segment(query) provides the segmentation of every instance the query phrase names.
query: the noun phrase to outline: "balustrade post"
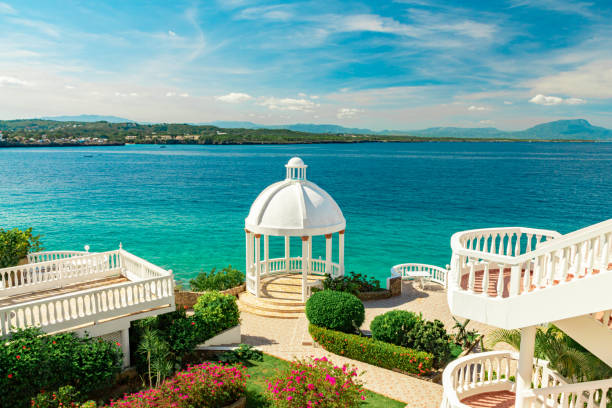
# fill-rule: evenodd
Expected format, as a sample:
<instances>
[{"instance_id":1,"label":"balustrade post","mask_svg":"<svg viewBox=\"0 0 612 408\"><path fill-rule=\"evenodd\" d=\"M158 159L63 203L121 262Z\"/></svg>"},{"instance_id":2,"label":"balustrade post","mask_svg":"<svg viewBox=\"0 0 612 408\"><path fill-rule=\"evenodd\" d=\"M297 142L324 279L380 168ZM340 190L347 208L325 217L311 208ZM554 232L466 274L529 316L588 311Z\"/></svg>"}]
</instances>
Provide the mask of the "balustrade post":
<instances>
[{"instance_id":1,"label":"balustrade post","mask_svg":"<svg viewBox=\"0 0 612 408\"><path fill-rule=\"evenodd\" d=\"M497 285L497 297L503 297L504 281L504 269L505 265L501 264L499 264L499 269Z\"/></svg>"},{"instance_id":2,"label":"balustrade post","mask_svg":"<svg viewBox=\"0 0 612 408\"><path fill-rule=\"evenodd\" d=\"M519 294L521 277L521 265L512 265L511 268L510 281L509 296L515 296Z\"/></svg>"}]
</instances>

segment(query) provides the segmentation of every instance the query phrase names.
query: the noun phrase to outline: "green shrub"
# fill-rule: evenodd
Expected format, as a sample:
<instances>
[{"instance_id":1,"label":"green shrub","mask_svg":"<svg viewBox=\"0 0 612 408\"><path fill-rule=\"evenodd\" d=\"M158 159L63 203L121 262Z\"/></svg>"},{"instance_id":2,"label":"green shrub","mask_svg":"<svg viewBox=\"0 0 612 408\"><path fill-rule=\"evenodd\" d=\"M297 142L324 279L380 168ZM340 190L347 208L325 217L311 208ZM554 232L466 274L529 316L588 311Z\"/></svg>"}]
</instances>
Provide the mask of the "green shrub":
<instances>
[{"instance_id":1,"label":"green shrub","mask_svg":"<svg viewBox=\"0 0 612 408\"><path fill-rule=\"evenodd\" d=\"M357 331L365 319L365 309L361 301L354 295L344 292L340 292L328 290L324 290L313 294L307 301L305 309L306 315L310 323L334 330L338 330L349 333L353 333Z\"/></svg>"},{"instance_id":2,"label":"green shrub","mask_svg":"<svg viewBox=\"0 0 612 408\"><path fill-rule=\"evenodd\" d=\"M434 357L434 367L442 367L451 358L451 338L446 331L443 323L438 320L432 322L423 319L422 316L408 311L394 310L375 317L371 324L372 337L377 340L388 342L397 345L413 349L431 353Z\"/></svg>"},{"instance_id":3,"label":"green shrub","mask_svg":"<svg viewBox=\"0 0 612 408\"><path fill-rule=\"evenodd\" d=\"M393 310L377 316L373 320L370 326L371 333L374 339L402 346L407 347L413 343L413 331L416 324L421 320L419 315L409 311L399 310Z\"/></svg>"},{"instance_id":4,"label":"green shrub","mask_svg":"<svg viewBox=\"0 0 612 408\"><path fill-rule=\"evenodd\" d=\"M80 405L78 402L80 398L79 394L73 386L63 386L65 387L60 387L58 391L50 392L40 392L31 402L31 407L36 408L47 408L70 407L79 407Z\"/></svg>"},{"instance_id":5,"label":"green shrub","mask_svg":"<svg viewBox=\"0 0 612 408\"><path fill-rule=\"evenodd\" d=\"M236 349L228 351L224 353L219 356L219 361L226 364L235 364L239 363L247 365L252 361L263 361L263 353L259 350L255 349L253 346L245 344L240 344Z\"/></svg>"},{"instance_id":6,"label":"green shrub","mask_svg":"<svg viewBox=\"0 0 612 408\"><path fill-rule=\"evenodd\" d=\"M40 235L34 236L32 233L32 227L25 230L20 230L16 228L10 230L0 229L0 268L10 267L18 264L21 259L25 257L30 252L37 252L43 250L40 240Z\"/></svg>"},{"instance_id":7,"label":"green shrub","mask_svg":"<svg viewBox=\"0 0 612 408\"><path fill-rule=\"evenodd\" d=\"M347 292L357 296L359 292L366 292L382 290L380 286L380 281L372 277L352 272L347 275L333 278L329 275L323 282L323 288L336 291Z\"/></svg>"},{"instance_id":8,"label":"green shrub","mask_svg":"<svg viewBox=\"0 0 612 408\"><path fill-rule=\"evenodd\" d=\"M388 369L397 369L419 375L428 373L432 368L434 359L432 354L403 347L369 338L327 329L310 324L309 331L314 341L321 345L326 351L346 357Z\"/></svg>"},{"instance_id":9,"label":"green shrub","mask_svg":"<svg viewBox=\"0 0 612 408\"><path fill-rule=\"evenodd\" d=\"M325 357L293 361L291 366L279 371L275 376L267 380L268 386L266 390L266 396L273 408L285 408L312 407L317 406L329 408L348 408L359 407L365 399L363 384L358 378L356 369L347 365L340 367L335 365Z\"/></svg>"},{"instance_id":10,"label":"green shrub","mask_svg":"<svg viewBox=\"0 0 612 408\"><path fill-rule=\"evenodd\" d=\"M228 294L223 294L215 291L211 291L203 294L199 297L197 302L194 306L195 315L200 318L208 325L215 334L239 324L239 320L240 314L235 297Z\"/></svg>"},{"instance_id":11,"label":"green shrub","mask_svg":"<svg viewBox=\"0 0 612 408\"><path fill-rule=\"evenodd\" d=\"M230 265L217 272L216 268L214 268L209 272L201 271L195 278L190 280L190 286L192 291L226 290L240 285L245 282L245 277L243 273Z\"/></svg>"},{"instance_id":12,"label":"green shrub","mask_svg":"<svg viewBox=\"0 0 612 408\"><path fill-rule=\"evenodd\" d=\"M121 350L118 344L112 344L97 338L79 338L73 332L47 336L38 329L28 329L15 332L8 342L0 344L0 387L3 391L0 395L0 407L25 407L30 405L30 401L40 390L55 390L67 385L73 385L78 392L84 395L101 388L105 387L113 381L121 366Z\"/></svg>"}]
</instances>

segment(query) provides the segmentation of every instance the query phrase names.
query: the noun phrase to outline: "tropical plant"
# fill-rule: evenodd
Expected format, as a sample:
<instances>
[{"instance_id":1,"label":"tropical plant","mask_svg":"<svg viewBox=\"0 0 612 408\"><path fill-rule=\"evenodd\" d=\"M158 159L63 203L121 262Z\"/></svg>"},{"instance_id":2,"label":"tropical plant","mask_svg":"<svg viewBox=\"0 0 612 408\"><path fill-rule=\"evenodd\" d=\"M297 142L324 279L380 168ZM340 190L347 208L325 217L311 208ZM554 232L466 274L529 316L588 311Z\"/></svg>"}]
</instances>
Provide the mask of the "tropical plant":
<instances>
[{"instance_id":1,"label":"tropical plant","mask_svg":"<svg viewBox=\"0 0 612 408\"><path fill-rule=\"evenodd\" d=\"M587 350L581 346L555 326L551 324L546 327L538 327L536 332L534 357L549 361L549 367L569 379L573 379L589 381L604 379L612 377L612 369ZM518 350L520 350L521 332L517 330L496 329L487 335L489 348L499 343L505 343Z\"/></svg>"},{"instance_id":2,"label":"tropical plant","mask_svg":"<svg viewBox=\"0 0 612 408\"><path fill-rule=\"evenodd\" d=\"M348 333L354 333L358 331L365 318L365 309L362 302L355 296L349 293L329 290L313 293L306 303L305 312L310 323L319 326Z\"/></svg>"},{"instance_id":3,"label":"tropical plant","mask_svg":"<svg viewBox=\"0 0 612 408\"><path fill-rule=\"evenodd\" d=\"M56 408L60 407L64 408L73 407L81 407L81 404L79 404L80 396L74 387L69 385L69 386L60 387L59 390L51 392L40 392L36 397L31 400L31 408Z\"/></svg>"},{"instance_id":4,"label":"tropical plant","mask_svg":"<svg viewBox=\"0 0 612 408\"><path fill-rule=\"evenodd\" d=\"M212 330L215 334L226 329L233 327L239 324L239 320L240 314L235 297L228 294L223 294L216 291L212 291L203 294L199 297L197 302L194 306L195 316L203 320Z\"/></svg>"},{"instance_id":5,"label":"tropical plant","mask_svg":"<svg viewBox=\"0 0 612 408\"><path fill-rule=\"evenodd\" d=\"M365 292L382 290L380 286L380 281L372 277L358 273L350 272L349 274L334 278L328 276L323 282L323 288L325 289L350 293L357 296L360 292Z\"/></svg>"},{"instance_id":6,"label":"tropical plant","mask_svg":"<svg viewBox=\"0 0 612 408\"><path fill-rule=\"evenodd\" d=\"M28 406L31 400L42 390L57 390L61 387L71 385L78 392L84 395L107 386L119 371L121 366L122 356L120 345L104 341L98 338L81 338L72 333L65 333L54 335L46 335L39 329L32 328L15 332L7 341L3 341L0 346L0 407L17 407Z\"/></svg>"},{"instance_id":7,"label":"tropical plant","mask_svg":"<svg viewBox=\"0 0 612 408\"><path fill-rule=\"evenodd\" d=\"M248 375L243 372L243 367L223 365L212 363L204 363L188 367L186 371L177 372L172 378L167 379L158 387L126 395L122 398L114 401L103 407L142 408L165 407L188 408L217 408L232 404L246 394L246 379Z\"/></svg>"},{"instance_id":8,"label":"tropical plant","mask_svg":"<svg viewBox=\"0 0 612 408\"><path fill-rule=\"evenodd\" d=\"M372 335L374 339L421 351L430 352L434 357L434 367L442 367L451 358L451 340L442 322L438 320L430 321L424 320L421 314L417 315L408 311L391 311L375 317L372 322L371 327Z\"/></svg>"},{"instance_id":9,"label":"tropical plant","mask_svg":"<svg viewBox=\"0 0 612 408\"><path fill-rule=\"evenodd\" d=\"M170 358L171 351L168 345L160 336L159 331L147 327L144 332L141 340L138 346L138 352L146 356L148 371L149 387L159 386L162 380L172 373L174 364ZM152 381L155 376L155 383Z\"/></svg>"},{"instance_id":10,"label":"tropical plant","mask_svg":"<svg viewBox=\"0 0 612 408\"><path fill-rule=\"evenodd\" d=\"M235 364L239 363L242 364L247 365L251 364L251 361L263 361L263 353L259 350L255 349L253 346L245 344L240 344L236 349L228 351L224 353L219 356L219 361L226 364Z\"/></svg>"},{"instance_id":11,"label":"tropical plant","mask_svg":"<svg viewBox=\"0 0 612 408\"><path fill-rule=\"evenodd\" d=\"M453 320L455 321L455 325L453 327L455 330L454 339L455 343L465 348L470 347L474 342L478 338L479 334L476 330L468 330L467 327L470 322L470 319L466 319L463 323L453 316Z\"/></svg>"},{"instance_id":12,"label":"tropical plant","mask_svg":"<svg viewBox=\"0 0 612 408\"><path fill-rule=\"evenodd\" d=\"M18 264L21 259L25 257L30 252L37 252L42 250L43 248L40 240L41 236L32 234L32 228L22 230L15 228L9 230L1 229L0 227L0 268L10 267Z\"/></svg>"},{"instance_id":13,"label":"tropical plant","mask_svg":"<svg viewBox=\"0 0 612 408\"><path fill-rule=\"evenodd\" d=\"M266 395L274 408L311 407L317 406L331 408L359 407L365 399L363 384L358 378L356 369L345 364L341 367L335 365L325 357L320 358L311 358L303 360L295 360L290 368L279 371L276 375L269 379Z\"/></svg>"},{"instance_id":14,"label":"tropical plant","mask_svg":"<svg viewBox=\"0 0 612 408\"><path fill-rule=\"evenodd\" d=\"M217 272L216 268L214 268L209 272L202 271L194 278L189 281L190 286L193 291L226 290L240 285L245 282L245 277L243 273L230 265Z\"/></svg>"}]
</instances>

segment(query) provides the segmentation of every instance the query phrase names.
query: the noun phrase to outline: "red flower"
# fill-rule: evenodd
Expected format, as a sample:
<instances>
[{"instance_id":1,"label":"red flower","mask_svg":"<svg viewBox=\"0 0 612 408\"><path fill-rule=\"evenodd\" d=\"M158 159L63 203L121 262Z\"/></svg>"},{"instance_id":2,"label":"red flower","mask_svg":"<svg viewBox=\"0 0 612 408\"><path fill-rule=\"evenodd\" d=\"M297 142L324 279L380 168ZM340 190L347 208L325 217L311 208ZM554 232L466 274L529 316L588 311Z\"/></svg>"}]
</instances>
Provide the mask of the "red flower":
<instances>
[{"instance_id":1,"label":"red flower","mask_svg":"<svg viewBox=\"0 0 612 408\"><path fill-rule=\"evenodd\" d=\"M120 346L122 345L118 342L114 343L117 345L115 346Z\"/></svg>"},{"instance_id":2,"label":"red flower","mask_svg":"<svg viewBox=\"0 0 612 408\"><path fill-rule=\"evenodd\" d=\"M17 355L16 358L19 359L22 357L19 355Z\"/></svg>"},{"instance_id":3,"label":"red flower","mask_svg":"<svg viewBox=\"0 0 612 408\"><path fill-rule=\"evenodd\" d=\"M195 322L191 322L191 325L195 325Z\"/></svg>"},{"instance_id":4,"label":"red flower","mask_svg":"<svg viewBox=\"0 0 612 408\"><path fill-rule=\"evenodd\" d=\"M22 349L25 350L26 348L26 346L22 346Z\"/></svg>"},{"instance_id":5,"label":"red flower","mask_svg":"<svg viewBox=\"0 0 612 408\"><path fill-rule=\"evenodd\" d=\"M8 377L9 379L13 377L13 375L12 374L8 374Z\"/></svg>"}]
</instances>

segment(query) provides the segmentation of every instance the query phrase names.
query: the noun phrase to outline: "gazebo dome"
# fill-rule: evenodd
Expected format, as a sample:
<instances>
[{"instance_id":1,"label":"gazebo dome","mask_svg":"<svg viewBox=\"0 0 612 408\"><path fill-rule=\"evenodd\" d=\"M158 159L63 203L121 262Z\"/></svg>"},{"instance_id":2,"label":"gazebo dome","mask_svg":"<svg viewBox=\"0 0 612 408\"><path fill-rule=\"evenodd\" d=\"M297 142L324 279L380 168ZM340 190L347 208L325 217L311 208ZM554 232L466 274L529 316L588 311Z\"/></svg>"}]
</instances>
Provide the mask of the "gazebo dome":
<instances>
[{"instance_id":1,"label":"gazebo dome","mask_svg":"<svg viewBox=\"0 0 612 408\"><path fill-rule=\"evenodd\" d=\"M287 164L287 178L269 186L262 191L253 203L248 216L245 220L245 229L257 234L284 236L310 236L331 234L345 229L346 223L341 210L333 198L323 189L306 179L306 166L300 157L292 157Z\"/></svg>"}]
</instances>

